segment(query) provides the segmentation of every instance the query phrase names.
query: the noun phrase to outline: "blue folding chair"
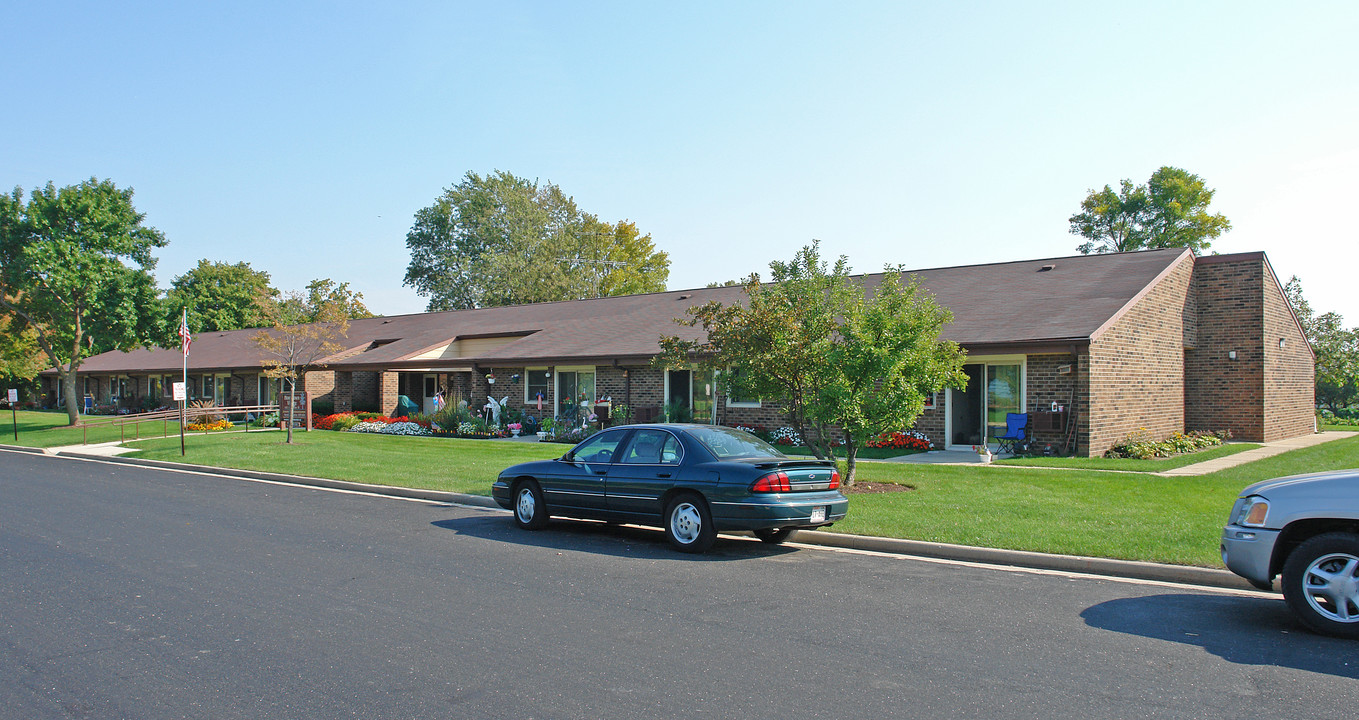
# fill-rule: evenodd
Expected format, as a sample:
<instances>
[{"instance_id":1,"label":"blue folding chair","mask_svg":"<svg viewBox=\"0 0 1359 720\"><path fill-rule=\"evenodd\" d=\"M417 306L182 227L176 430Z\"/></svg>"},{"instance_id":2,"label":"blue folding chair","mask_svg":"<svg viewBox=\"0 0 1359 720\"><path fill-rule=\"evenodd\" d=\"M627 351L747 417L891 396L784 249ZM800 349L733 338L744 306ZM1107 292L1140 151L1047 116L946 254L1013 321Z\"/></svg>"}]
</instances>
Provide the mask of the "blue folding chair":
<instances>
[{"instance_id":1,"label":"blue folding chair","mask_svg":"<svg viewBox=\"0 0 1359 720\"><path fill-rule=\"evenodd\" d=\"M999 444L999 451L1011 454L1015 454L1018 448L1022 447L1027 438L1028 415L1024 413L1006 413L1006 431L1004 435L992 436Z\"/></svg>"}]
</instances>

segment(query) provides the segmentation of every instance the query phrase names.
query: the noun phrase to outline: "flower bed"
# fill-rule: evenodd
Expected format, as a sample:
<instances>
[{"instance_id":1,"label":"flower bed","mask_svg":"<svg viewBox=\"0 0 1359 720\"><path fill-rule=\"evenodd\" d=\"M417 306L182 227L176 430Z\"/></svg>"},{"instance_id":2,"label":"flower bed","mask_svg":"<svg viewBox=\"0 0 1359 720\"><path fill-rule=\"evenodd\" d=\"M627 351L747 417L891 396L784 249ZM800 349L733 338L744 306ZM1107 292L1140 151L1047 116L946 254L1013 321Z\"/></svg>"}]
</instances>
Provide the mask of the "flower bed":
<instances>
[{"instance_id":1,"label":"flower bed","mask_svg":"<svg viewBox=\"0 0 1359 720\"><path fill-rule=\"evenodd\" d=\"M1123 441L1110 448L1104 455L1108 458L1124 458L1145 459L1162 458L1196 451L1219 445L1231 436L1230 432L1211 433L1199 431L1188 433L1175 432L1164 441L1153 441L1147 429L1143 428L1131 434Z\"/></svg>"},{"instance_id":2,"label":"flower bed","mask_svg":"<svg viewBox=\"0 0 1359 720\"><path fill-rule=\"evenodd\" d=\"M233 423L225 419L221 419L210 423L189 423L185 425L185 430L198 432L207 431L217 431L226 430L234 427Z\"/></svg>"},{"instance_id":3,"label":"flower bed","mask_svg":"<svg viewBox=\"0 0 1359 720\"><path fill-rule=\"evenodd\" d=\"M878 448L899 449L908 453L925 452L934 449L934 445L927 435L918 431L894 431L882 434L866 443L867 447Z\"/></svg>"},{"instance_id":4,"label":"flower bed","mask_svg":"<svg viewBox=\"0 0 1359 720\"><path fill-rule=\"evenodd\" d=\"M390 423L382 420L369 420L360 422L347 430L351 432L409 436L432 436L432 431L418 423L402 419L391 419Z\"/></svg>"}]
</instances>

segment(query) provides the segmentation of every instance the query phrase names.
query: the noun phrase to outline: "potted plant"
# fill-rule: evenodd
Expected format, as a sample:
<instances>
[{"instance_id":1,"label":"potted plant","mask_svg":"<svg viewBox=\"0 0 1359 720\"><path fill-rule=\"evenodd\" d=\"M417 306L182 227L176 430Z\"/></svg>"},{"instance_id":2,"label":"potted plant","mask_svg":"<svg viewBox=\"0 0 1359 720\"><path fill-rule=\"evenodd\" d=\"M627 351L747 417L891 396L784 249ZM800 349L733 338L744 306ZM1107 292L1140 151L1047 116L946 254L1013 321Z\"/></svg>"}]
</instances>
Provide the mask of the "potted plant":
<instances>
[{"instance_id":1,"label":"potted plant","mask_svg":"<svg viewBox=\"0 0 1359 720\"><path fill-rule=\"evenodd\" d=\"M512 437L517 437L520 435L522 428L522 424L517 422L507 424L507 428L510 432Z\"/></svg>"},{"instance_id":2,"label":"potted plant","mask_svg":"<svg viewBox=\"0 0 1359 720\"><path fill-rule=\"evenodd\" d=\"M988 445L984 444L974 445L973 449L977 454L981 463L986 464L991 462L993 457Z\"/></svg>"}]
</instances>

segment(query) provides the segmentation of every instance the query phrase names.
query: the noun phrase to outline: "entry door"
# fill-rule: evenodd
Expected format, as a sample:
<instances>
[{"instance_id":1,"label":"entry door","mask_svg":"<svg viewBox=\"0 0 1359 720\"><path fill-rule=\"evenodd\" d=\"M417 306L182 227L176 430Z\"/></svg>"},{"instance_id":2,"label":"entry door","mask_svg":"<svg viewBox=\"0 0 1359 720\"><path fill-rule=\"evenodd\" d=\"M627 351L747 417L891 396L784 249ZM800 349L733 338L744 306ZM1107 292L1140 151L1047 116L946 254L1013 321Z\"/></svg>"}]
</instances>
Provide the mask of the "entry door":
<instances>
[{"instance_id":1,"label":"entry door","mask_svg":"<svg viewBox=\"0 0 1359 720\"><path fill-rule=\"evenodd\" d=\"M715 383L711 370L697 369L695 370L668 370L666 376L666 407L670 413L670 422L690 422L702 424L712 424L716 422L715 415L716 405L714 401Z\"/></svg>"},{"instance_id":2,"label":"entry door","mask_svg":"<svg viewBox=\"0 0 1359 720\"><path fill-rule=\"evenodd\" d=\"M949 399L947 431L949 446L961 449L986 442L987 438L1005 434L1007 414L1024 412L1024 366L1022 362L997 361L993 363L965 364L963 369L968 378L967 388L961 391L949 389Z\"/></svg>"},{"instance_id":3,"label":"entry door","mask_svg":"<svg viewBox=\"0 0 1359 720\"><path fill-rule=\"evenodd\" d=\"M432 415L436 411L434 398L437 392L437 375L433 374L425 374L423 377L423 389L422 412L427 415Z\"/></svg>"},{"instance_id":4,"label":"entry door","mask_svg":"<svg viewBox=\"0 0 1359 720\"><path fill-rule=\"evenodd\" d=\"M962 368L967 377L967 386L965 390L949 389L949 445L956 446L976 445L982 442L983 422L983 402L985 366L978 364L967 364Z\"/></svg>"}]
</instances>

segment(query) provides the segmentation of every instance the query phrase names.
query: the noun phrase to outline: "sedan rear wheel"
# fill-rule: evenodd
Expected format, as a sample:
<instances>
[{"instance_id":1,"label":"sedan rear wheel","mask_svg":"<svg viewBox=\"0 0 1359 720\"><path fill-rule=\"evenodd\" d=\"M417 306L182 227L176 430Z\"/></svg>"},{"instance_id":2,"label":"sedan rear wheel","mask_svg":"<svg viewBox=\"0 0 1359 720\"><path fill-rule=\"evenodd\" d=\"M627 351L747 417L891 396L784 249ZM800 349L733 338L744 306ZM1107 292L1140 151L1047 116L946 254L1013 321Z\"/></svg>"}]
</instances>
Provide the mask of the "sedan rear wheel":
<instances>
[{"instance_id":1,"label":"sedan rear wheel","mask_svg":"<svg viewBox=\"0 0 1359 720\"><path fill-rule=\"evenodd\" d=\"M671 545L682 552L701 553L711 548L716 538L716 533L707 504L700 496L691 492L675 496L667 505L665 513L665 533Z\"/></svg>"},{"instance_id":2,"label":"sedan rear wheel","mask_svg":"<svg viewBox=\"0 0 1359 720\"><path fill-rule=\"evenodd\" d=\"M796 534L797 529L792 527L785 527L783 528L768 528L755 530L754 533L761 541L771 544L780 544L788 540Z\"/></svg>"},{"instance_id":3,"label":"sedan rear wheel","mask_svg":"<svg viewBox=\"0 0 1359 720\"><path fill-rule=\"evenodd\" d=\"M1286 601L1305 626L1319 633L1359 639L1359 535L1341 532L1319 535L1304 542L1291 552L1283 568L1281 587Z\"/></svg>"},{"instance_id":4,"label":"sedan rear wheel","mask_svg":"<svg viewBox=\"0 0 1359 720\"><path fill-rule=\"evenodd\" d=\"M536 481L527 478L516 483L513 490L514 504L514 518L517 525L521 528L531 530L541 529L547 525L549 518L542 490Z\"/></svg>"}]
</instances>

